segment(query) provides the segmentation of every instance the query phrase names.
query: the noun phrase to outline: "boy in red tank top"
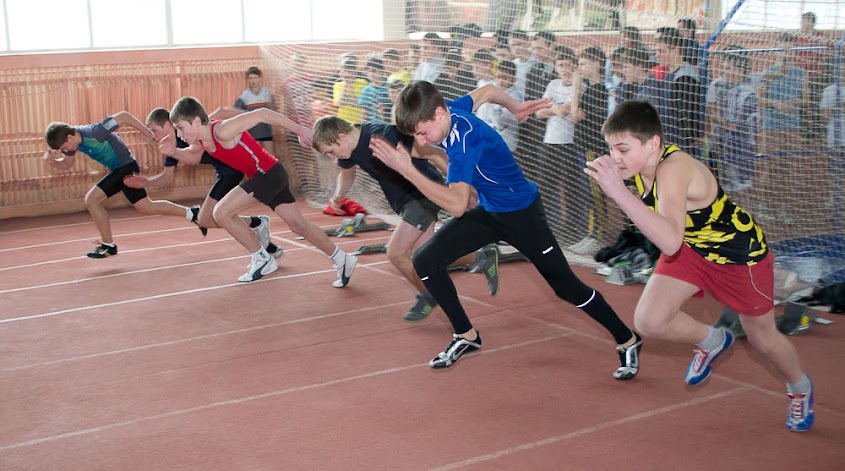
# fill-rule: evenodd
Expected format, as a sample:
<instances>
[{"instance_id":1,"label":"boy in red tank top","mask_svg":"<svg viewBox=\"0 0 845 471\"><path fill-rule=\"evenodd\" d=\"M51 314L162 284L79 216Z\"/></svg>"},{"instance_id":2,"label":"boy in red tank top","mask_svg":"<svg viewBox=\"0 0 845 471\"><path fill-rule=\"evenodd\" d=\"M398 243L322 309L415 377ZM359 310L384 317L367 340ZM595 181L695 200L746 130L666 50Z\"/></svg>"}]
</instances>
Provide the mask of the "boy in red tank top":
<instances>
[{"instance_id":1,"label":"boy in red tank top","mask_svg":"<svg viewBox=\"0 0 845 471\"><path fill-rule=\"evenodd\" d=\"M254 281L278 269L275 259L267 253L246 223L238 216L239 212L259 202L268 206L288 224L291 230L313 244L331 259L339 277L332 285L338 289L346 285L357 262L357 257L341 250L327 237L324 231L303 217L290 190L287 173L281 163L246 132L260 122L280 126L298 135L302 144L310 146L311 129L295 123L283 115L266 108L261 108L219 121L210 121L201 103L194 97L183 97L174 104L170 114L170 119L177 131L178 136L190 145L185 152L189 155L207 152L216 159L245 174L246 180L223 197L213 211L214 220L231 234L253 256L247 272L238 279L242 282ZM174 140L165 139L160 146L161 153L179 158Z\"/></svg>"}]
</instances>

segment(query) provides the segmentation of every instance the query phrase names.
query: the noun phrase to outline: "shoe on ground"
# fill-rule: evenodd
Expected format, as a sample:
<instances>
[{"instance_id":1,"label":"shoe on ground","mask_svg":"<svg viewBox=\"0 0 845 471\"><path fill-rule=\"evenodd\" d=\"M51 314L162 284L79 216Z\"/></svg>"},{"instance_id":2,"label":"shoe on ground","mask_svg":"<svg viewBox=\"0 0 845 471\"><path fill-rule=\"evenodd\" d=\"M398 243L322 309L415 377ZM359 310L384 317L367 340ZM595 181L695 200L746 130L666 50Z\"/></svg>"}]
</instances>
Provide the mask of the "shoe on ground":
<instances>
[{"instance_id":1,"label":"shoe on ground","mask_svg":"<svg viewBox=\"0 0 845 471\"><path fill-rule=\"evenodd\" d=\"M347 252L343 264L339 265L336 263L332 266L337 270L338 278L333 284L333 287L338 288L342 288L347 285L351 277L351 275L357 263L358 259L356 255Z\"/></svg>"},{"instance_id":2,"label":"shoe on ground","mask_svg":"<svg viewBox=\"0 0 845 471\"><path fill-rule=\"evenodd\" d=\"M569 250L578 254L585 255L592 255L599 251L602 247L596 239L588 236L583 239L577 243L569 247Z\"/></svg>"},{"instance_id":3,"label":"shoe on ground","mask_svg":"<svg viewBox=\"0 0 845 471\"><path fill-rule=\"evenodd\" d=\"M472 273L476 273L480 272L484 274L487 280L489 292L492 297L497 293L499 285L499 275L498 271L499 259L499 252L497 246L488 246L476 252L476 259L469 271Z\"/></svg>"},{"instance_id":4,"label":"shoe on ground","mask_svg":"<svg viewBox=\"0 0 845 471\"><path fill-rule=\"evenodd\" d=\"M786 421L786 426L789 430L799 432L807 431L812 425L814 421L813 400L813 388L811 382L810 392L805 394L787 394L789 401L788 417Z\"/></svg>"},{"instance_id":5,"label":"shoe on ground","mask_svg":"<svg viewBox=\"0 0 845 471\"><path fill-rule=\"evenodd\" d=\"M403 315L403 320L411 322L418 322L423 320L428 317L431 312L437 307L437 302L433 299L421 293L416 294L417 301L413 307Z\"/></svg>"},{"instance_id":6,"label":"shoe on ground","mask_svg":"<svg viewBox=\"0 0 845 471\"><path fill-rule=\"evenodd\" d=\"M687 370L685 378L685 382L690 385L694 385L698 384L709 376L713 362L725 351L732 346L734 339L733 335L728 331L724 329L720 329L724 334L723 344L713 351L707 351L700 349L695 349L695 355Z\"/></svg>"},{"instance_id":7,"label":"shoe on ground","mask_svg":"<svg viewBox=\"0 0 845 471\"><path fill-rule=\"evenodd\" d=\"M444 351L440 353L428 363L432 368L439 369L450 367L465 353L470 353L481 349L482 342L479 334L475 340L469 340L459 337L457 334L453 334L453 339Z\"/></svg>"},{"instance_id":8,"label":"shoe on ground","mask_svg":"<svg viewBox=\"0 0 845 471\"><path fill-rule=\"evenodd\" d=\"M283 258L285 253L283 248L280 246L274 246L276 251L270 252L268 250L268 254L272 256L273 258L278 260L279 259Z\"/></svg>"},{"instance_id":9,"label":"shoe on ground","mask_svg":"<svg viewBox=\"0 0 845 471\"><path fill-rule=\"evenodd\" d=\"M190 222L196 224L204 237L207 235L208 230L206 227L200 226L198 220L200 209L200 205L195 205L190 207L190 212L191 210L192 217Z\"/></svg>"},{"instance_id":10,"label":"shoe on ground","mask_svg":"<svg viewBox=\"0 0 845 471\"><path fill-rule=\"evenodd\" d=\"M278 266L274 258L264 254L263 253L253 254L251 262L246 272L238 278L238 282L248 282L255 281L277 270Z\"/></svg>"},{"instance_id":11,"label":"shoe on ground","mask_svg":"<svg viewBox=\"0 0 845 471\"><path fill-rule=\"evenodd\" d=\"M633 379L638 374L639 366L639 353L641 349L643 341L642 337L635 332L636 342L630 346L626 347L617 347L617 351L620 359L620 367L614 372L613 377L619 380L626 380Z\"/></svg>"},{"instance_id":12,"label":"shoe on ground","mask_svg":"<svg viewBox=\"0 0 845 471\"><path fill-rule=\"evenodd\" d=\"M261 222L255 229L255 230L259 237L261 248L266 249L270 242L270 221L269 217L265 215L260 215L262 216L258 216Z\"/></svg>"},{"instance_id":13,"label":"shoe on ground","mask_svg":"<svg viewBox=\"0 0 845 471\"><path fill-rule=\"evenodd\" d=\"M105 258L117 254L117 249L116 245L110 246L100 243L96 242L94 243L98 243L98 247L91 251L87 253L87 256L91 258Z\"/></svg>"}]
</instances>

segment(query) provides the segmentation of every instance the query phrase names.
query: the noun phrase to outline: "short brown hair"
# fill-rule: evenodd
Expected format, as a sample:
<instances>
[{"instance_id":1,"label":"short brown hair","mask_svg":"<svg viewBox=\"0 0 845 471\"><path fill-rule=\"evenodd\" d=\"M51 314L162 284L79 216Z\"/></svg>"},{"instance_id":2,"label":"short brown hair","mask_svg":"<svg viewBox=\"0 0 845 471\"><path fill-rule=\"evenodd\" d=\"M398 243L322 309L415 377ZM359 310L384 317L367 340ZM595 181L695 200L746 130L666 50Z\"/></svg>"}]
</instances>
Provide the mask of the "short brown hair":
<instances>
[{"instance_id":1,"label":"short brown hair","mask_svg":"<svg viewBox=\"0 0 845 471\"><path fill-rule=\"evenodd\" d=\"M170 113L166 108L159 107L152 110L149 114L146 120L146 125L155 124L161 126L165 124L170 122Z\"/></svg>"},{"instance_id":2,"label":"short brown hair","mask_svg":"<svg viewBox=\"0 0 845 471\"><path fill-rule=\"evenodd\" d=\"M627 101L618 105L613 112L607 119L604 124L601 131L603 136L615 135L627 133L644 143L656 135L659 136L662 144L664 139L662 127L658 113L652 105L644 101Z\"/></svg>"},{"instance_id":3,"label":"short brown hair","mask_svg":"<svg viewBox=\"0 0 845 471\"><path fill-rule=\"evenodd\" d=\"M410 135L414 135L418 123L433 120L437 109L446 107L444 98L434 85L425 81L413 81L401 91L395 107L396 125L400 132Z\"/></svg>"},{"instance_id":4,"label":"short brown hair","mask_svg":"<svg viewBox=\"0 0 845 471\"><path fill-rule=\"evenodd\" d=\"M354 130L353 125L346 121L336 116L325 116L318 119L314 126L312 136L312 147L320 153L320 146L335 144L339 141L339 134L348 134Z\"/></svg>"},{"instance_id":5,"label":"short brown hair","mask_svg":"<svg viewBox=\"0 0 845 471\"><path fill-rule=\"evenodd\" d=\"M191 121L195 118L200 118L201 124L206 125L209 123L209 118L205 110L199 100L194 97L186 96L181 98L175 103L170 112L170 121L173 123L177 123L180 121Z\"/></svg>"},{"instance_id":6,"label":"short brown hair","mask_svg":"<svg viewBox=\"0 0 845 471\"><path fill-rule=\"evenodd\" d=\"M54 150L58 149L67 141L67 137L71 135L75 135L77 131L75 127L63 122L53 122L48 125L45 134L45 139L49 147Z\"/></svg>"},{"instance_id":7,"label":"short brown hair","mask_svg":"<svg viewBox=\"0 0 845 471\"><path fill-rule=\"evenodd\" d=\"M260 77L263 75L261 70L257 67L256 66L252 66L247 69L245 76L247 77L250 75L256 75Z\"/></svg>"}]
</instances>

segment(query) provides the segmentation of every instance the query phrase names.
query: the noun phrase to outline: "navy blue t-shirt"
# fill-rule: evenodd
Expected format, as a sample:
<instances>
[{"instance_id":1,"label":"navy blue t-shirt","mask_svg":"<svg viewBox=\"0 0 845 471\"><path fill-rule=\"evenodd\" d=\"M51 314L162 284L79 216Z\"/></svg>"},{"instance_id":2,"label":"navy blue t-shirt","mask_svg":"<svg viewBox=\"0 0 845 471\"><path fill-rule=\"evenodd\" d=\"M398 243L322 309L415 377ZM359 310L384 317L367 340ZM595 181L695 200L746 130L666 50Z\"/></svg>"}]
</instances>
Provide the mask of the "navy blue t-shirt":
<instances>
[{"instance_id":1,"label":"navy blue t-shirt","mask_svg":"<svg viewBox=\"0 0 845 471\"><path fill-rule=\"evenodd\" d=\"M226 175L239 175L243 176L242 172L235 169L216 159L206 152L203 152L199 163L212 165L214 168L219 178ZM179 161L171 156L165 156L164 167L174 167L178 165ZM186 148L190 146L180 138L176 136L176 144L177 148Z\"/></svg>"},{"instance_id":2,"label":"navy blue t-shirt","mask_svg":"<svg viewBox=\"0 0 845 471\"><path fill-rule=\"evenodd\" d=\"M478 204L487 211L492 213L511 212L524 209L531 205L538 196L538 188L534 183L527 181L507 145L499 133L472 113L473 99L467 94L447 104L451 115L451 131L440 145L447 152L449 159L447 183L462 182L469 184L475 188L478 194Z\"/></svg>"},{"instance_id":3,"label":"navy blue t-shirt","mask_svg":"<svg viewBox=\"0 0 845 471\"><path fill-rule=\"evenodd\" d=\"M410 153L413 146L414 138L399 132L396 126L382 123L366 123L360 126L360 136L357 146L352 152L350 158L337 160L338 166L345 169L349 169L357 165L379 183L390 206L397 213L401 213L402 209L408 201L426 198L412 183L378 159L373 157L372 151L369 147L371 136L379 136L394 146L401 142ZM417 169L433 181L443 184L443 175L427 159L412 158L413 163Z\"/></svg>"}]
</instances>

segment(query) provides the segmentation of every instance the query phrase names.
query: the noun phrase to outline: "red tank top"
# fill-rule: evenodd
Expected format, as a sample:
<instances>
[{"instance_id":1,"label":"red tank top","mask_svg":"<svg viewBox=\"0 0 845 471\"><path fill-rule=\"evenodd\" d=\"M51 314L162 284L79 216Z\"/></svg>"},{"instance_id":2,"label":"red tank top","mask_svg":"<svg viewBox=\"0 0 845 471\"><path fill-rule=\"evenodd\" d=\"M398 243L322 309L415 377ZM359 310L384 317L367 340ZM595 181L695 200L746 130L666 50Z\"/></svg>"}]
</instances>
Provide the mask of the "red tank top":
<instances>
[{"instance_id":1,"label":"red tank top","mask_svg":"<svg viewBox=\"0 0 845 471\"><path fill-rule=\"evenodd\" d=\"M214 136L214 129L220 120L211 122L211 134L216 149L213 152L205 148L201 140L200 143L204 150L216 159L245 174L249 179L259 172L263 174L275 165L278 161L275 157L268 152L247 132L243 132L233 148L229 149L224 148Z\"/></svg>"}]
</instances>

